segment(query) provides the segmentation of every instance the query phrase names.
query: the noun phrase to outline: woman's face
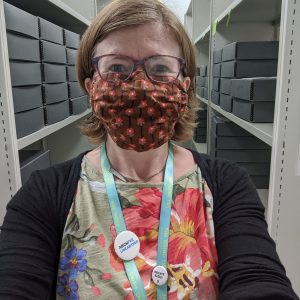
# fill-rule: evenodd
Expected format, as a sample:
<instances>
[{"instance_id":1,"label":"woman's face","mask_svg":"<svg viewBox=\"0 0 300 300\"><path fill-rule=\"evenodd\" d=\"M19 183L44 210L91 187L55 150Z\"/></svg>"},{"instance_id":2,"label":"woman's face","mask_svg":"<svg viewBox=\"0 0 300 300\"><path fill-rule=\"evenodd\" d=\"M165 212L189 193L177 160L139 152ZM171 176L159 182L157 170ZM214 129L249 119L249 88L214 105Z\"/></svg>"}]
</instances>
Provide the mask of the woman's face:
<instances>
[{"instance_id":1,"label":"woman's face","mask_svg":"<svg viewBox=\"0 0 300 300\"><path fill-rule=\"evenodd\" d=\"M115 54L128 56L136 60L141 60L148 57L156 55L168 55L182 58L181 50L173 34L160 23L150 23L142 25L132 26L116 30L111 33L103 40L96 45L93 57L95 57L110 54ZM179 79L186 81L188 88L190 79L188 77L184 78L180 75ZM88 91L91 83L90 79L86 79L86 86Z\"/></svg>"}]
</instances>

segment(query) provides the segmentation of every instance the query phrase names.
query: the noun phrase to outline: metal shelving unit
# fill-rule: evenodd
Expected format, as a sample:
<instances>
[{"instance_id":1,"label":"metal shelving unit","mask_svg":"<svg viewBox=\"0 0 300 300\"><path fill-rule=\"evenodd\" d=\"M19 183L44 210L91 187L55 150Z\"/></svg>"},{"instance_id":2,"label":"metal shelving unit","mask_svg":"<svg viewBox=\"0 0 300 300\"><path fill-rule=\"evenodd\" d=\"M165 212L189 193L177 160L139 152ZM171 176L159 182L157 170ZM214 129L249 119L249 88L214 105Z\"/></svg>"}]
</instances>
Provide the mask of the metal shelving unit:
<instances>
[{"instance_id":1,"label":"metal shelving unit","mask_svg":"<svg viewBox=\"0 0 300 300\"><path fill-rule=\"evenodd\" d=\"M300 75L300 49L300 0L211 0L210 23L207 27L193 25L193 35L198 65L207 65L210 71L213 63L212 58L213 51L222 47L226 44L236 41L279 40L279 48L277 82L274 120L274 124L251 123L241 119L211 102L210 95L208 101L198 96L199 101L208 107L209 121L212 114L221 114L272 147L272 151L269 189L261 189L257 191L266 209L266 217L271 235L276 242L280 257L287 270L288 275L296 292L300 294L299 258L300 246L299 232L300 228L300 221L299 217L300 203L297 198L300 190L300 103L299 99L300 87L298 83ZM208 11L192 11L193 19L200 18L205 14L209 15ZM197 2L197 7L207 6L207 0L191 0ZM209 88L211 87L212 75L209 71ZM207 55L207 47L209 47L209 55ZM210 137L208 128L208 141ZM293 247L288 246L293 242Z\"/></svg>"},{"instance_id":2,"label":"metal shelving unit","mask_svg":"<svg viewBox=\"0 0 300 300\"><path fill-rule=\"evenodd\" d=\"M1 225L6 209L7 201L13 196L22 185L21 181L19 157L19 150L31 145L38 141L42 141L43 146L48 148L48 139L55 150L66 146L65 144L54 141L50 137L54 134L59 137L59 135L64 136L64 141L68 141L68 135L70 131L70 126L77 126L77 123L91 111L89 110L79 115L73 115L62 121L45 127L34 133L17 140L15 121L9 61L7 42L3 0L0 0L0 168L0 188L2 197L0 203L0 223ZM73 6L79 8L76 10L67 5L64 1L58 0L33 0L29 1L7 0L5 1L30 13L41 17L60 26L82 35L90 22L87 18L87 13L83 16L80 12L80 4L85 12L95 10L95 2L92 0L85 1L84 4L79 0L73 1ZM82 147L88 148L84 138L80 137L78 129L78 136L76 136L79 145L72 145L78 151L83 151ZM91 12L90 19L96 14Z\"/></svg>"}]
</instances>

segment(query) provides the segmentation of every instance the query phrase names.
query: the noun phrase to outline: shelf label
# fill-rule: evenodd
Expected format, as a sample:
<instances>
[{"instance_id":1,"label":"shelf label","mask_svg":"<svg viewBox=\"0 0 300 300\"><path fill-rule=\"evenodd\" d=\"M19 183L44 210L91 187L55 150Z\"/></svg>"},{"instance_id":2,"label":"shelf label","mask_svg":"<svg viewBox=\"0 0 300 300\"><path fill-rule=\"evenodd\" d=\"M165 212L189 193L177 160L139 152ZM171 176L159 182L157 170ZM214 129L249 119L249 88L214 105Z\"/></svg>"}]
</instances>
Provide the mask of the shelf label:
<instances>
[{"instance_id":1,"label":"shelf label","mask_svg":"<svg viewBox=\"0 0 300 300\"><path fill-rule=\"evenodd\" d=\"M228 12L227 16L226 27L228 27L231 19L232 9Z\"/></svg>"},{"instance_id":2,"label":"shelf label","mask_svg":"<svg viewBox=\"0 0 300 300\"><path fill-rule=\"evenodd\" d=\"M215 36L217 29L218 21L214 21L212 24L212 36Z\"/></svg>"}]
</instances>

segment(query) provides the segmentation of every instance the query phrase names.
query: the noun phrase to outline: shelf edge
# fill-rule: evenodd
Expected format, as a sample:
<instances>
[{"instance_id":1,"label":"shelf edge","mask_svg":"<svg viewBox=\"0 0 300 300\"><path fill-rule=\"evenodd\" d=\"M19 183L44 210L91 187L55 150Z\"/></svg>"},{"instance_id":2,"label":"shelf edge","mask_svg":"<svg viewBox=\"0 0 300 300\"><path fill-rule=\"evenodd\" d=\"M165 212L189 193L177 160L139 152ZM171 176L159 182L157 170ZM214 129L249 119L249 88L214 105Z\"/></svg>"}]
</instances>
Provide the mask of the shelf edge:
<instances>
[{"instance_id":1,"label":"shelf edge","mask_svg":"<svg viewBox=\"0 0 300 300\"><path fill-rule=\"evenodd\" d=\"M202 39L203 38L210 32L211 28L210 24L194 41L194 45L198 44Z\"/></svg>"},{"instance_id":2,"label":"shelf edge","mask_svg":"<svg viewBox=\"0 0 300 300\"><path fill-rule=\"evenodd\" d=\"M210 107L238 125L252 134L270 146L272 146L273 138L273 123L258 123L254 123L248 122L234 115L233 114L223 110L220 106L219 106L212 103L211 102ZM272 127L271 132L272 133L269 133L265 131L261 128L258 127L261 126L268 126L268 124Z\"/></svg>"},{"instance_id":3,"label":"shelf edge","mask_svg":"<svg viewBox=\"0 0 300 300\"><path fill-rule=\"evenodd\" d=\"M196 95L197 99L204 103L204 104L208 105L208 100L207 100L203 98L198 95Z\"/></svg>"},{"instance_id":4,"label":"shelf edge","mask_svg":"<svg viewBox=\"0 0 300 300\"><path fill-rule=\"evenodd\" d=\"M214 22L220 23L220 21L221 21L227 16L229 12L238 6L243 0L236 0L230 4L226 9L225 7L225 10L219 14L219 16L215 18Z\"/></svg>"},{"instance_id":5,"label":"shelf edge","mask_svg":"<svg viewBox=\"0 0 300 300\"><path fill-rule=\"evenodd\" d=\"M71 124L79 120L89 114L92 111L89 109L82 113L83 114L69 116L69 117L61 121L48 126L46 126L38 131L26 136L19 139L18 139L17 143L18 147L18 150L20 150L43 138L65 127L66 126Z\"/></svg>"},{"instance_id":6,"label":"shelf edge","mask_svg":"<svg viewBox=\"0 0 300 300\"><path fill-rule=\"evenodd\" d=\"M60 0L48 0L50 3L61 9L67 13L78 19L80 21L88 26L92 23L91 22L80 14L80 13L75 10L65 3Z\"/></svg>"}]
</instances>

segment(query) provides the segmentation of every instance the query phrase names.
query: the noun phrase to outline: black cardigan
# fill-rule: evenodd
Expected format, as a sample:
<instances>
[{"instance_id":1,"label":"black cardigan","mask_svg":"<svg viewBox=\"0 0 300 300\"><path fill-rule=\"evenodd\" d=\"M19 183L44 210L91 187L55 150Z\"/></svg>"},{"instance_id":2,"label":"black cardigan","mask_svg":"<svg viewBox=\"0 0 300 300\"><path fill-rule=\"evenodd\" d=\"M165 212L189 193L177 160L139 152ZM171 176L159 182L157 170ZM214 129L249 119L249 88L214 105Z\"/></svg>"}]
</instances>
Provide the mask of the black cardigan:
<instances>
[{"instance_id":1,"label":"black cardigan","mask_svg":"<svg viewBox=\"0 0 300 300\"><path fill-rule=\"evenodd\" d=\"M219 278L220 299L225 300L268 299L272 300L299 299L294 292L277 255L274 242L269 236L264 216L264 210L255 188L245 170L236 165L223 160L211 159L209 156L193 152L195 160L201 169L202 173L212 192L214 200L214 208L213 217L215 228L216 243L219 260L218 270ZM55 299L56 280L62 236L68 212L71 205L79 178L83 153L74 159L44 170L34 172L26 184L16 193L7 206L7 211L0 236L0 299L39 299Z\"/></svg>"}]
</instances>

